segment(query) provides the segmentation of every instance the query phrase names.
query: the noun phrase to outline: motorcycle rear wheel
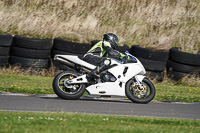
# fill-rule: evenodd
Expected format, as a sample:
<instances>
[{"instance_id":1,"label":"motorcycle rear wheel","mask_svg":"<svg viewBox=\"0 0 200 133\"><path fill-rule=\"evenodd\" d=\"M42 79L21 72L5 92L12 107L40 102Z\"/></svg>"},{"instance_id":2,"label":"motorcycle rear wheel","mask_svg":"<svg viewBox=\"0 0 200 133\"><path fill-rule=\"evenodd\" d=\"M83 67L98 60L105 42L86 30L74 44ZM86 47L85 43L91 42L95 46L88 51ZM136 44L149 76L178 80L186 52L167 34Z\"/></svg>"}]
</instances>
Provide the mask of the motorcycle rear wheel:
<instances>
[{"instance_id":1,"label":"motorcycle rear wheel","mask_svg":"<svg viewBox=\"0 0 200 133\"><path fill-rule=\"evenodd\" d=\"M80 75L76 72L72 71L66 71L62 72L56 75L54 79L52 84L54 92L56 93L56 95L63 99L71 100L75 100L79 98L84 94L86 86L85 84L67 84L66 80L70 80L79 76Z\"/></svg>"},{"instance_id":2,"label":"motorcycle rear wheel","mask_svg":"<svg viewBox=\"0 0 200 133\"><path fill-rule=\"evenodd\" d=\"M126 85L125 91L126 95L132 102L139 103L147 103L151 101L154 97L156 92L155 88L153 84L149 79L145 78L145 80L144 78L141 84L142 85L144 89L143 90L139 89L139 86L137 86L134 80L129 80Z\"/></svg>"}]
</instances>

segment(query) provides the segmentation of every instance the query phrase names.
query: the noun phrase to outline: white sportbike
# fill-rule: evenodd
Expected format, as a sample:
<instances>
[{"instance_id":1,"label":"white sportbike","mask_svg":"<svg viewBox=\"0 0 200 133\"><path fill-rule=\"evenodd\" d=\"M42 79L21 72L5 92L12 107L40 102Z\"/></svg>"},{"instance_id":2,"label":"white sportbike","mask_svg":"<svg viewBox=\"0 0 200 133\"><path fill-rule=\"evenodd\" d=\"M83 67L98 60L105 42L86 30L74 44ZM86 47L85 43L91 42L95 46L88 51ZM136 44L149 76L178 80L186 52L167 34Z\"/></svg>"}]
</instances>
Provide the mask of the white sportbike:
<instances>
[{"instance_id":1,"label":"white sportbike","mask_svg":"<svg viewBox=\"0 0 200 133\"><path fill-rule=\"evenodd\" d=\"M139 60L135 57L131 55L128 51L124 53L135 61L132 63L127 63L124 61L120 61L111 58L111 63L110 67L99 74L100 78L95 80L92 83L87 80L86 75L93 69L97 67L82 60L78 56L68 55L55 55L54 60L64 64L73 69L73 70L69 71L65 71L60 73L54 78L53 83L53 89L56 94L61 98L71 100L80 98L84 93L86 91L92 96L96 97L97 95L102 97L104 96L108 97L109 96L120 96L124 97L127 96L132 102L141 103L148 103L154 98L156 90L152 82L144 76L146 72L143 66Z\"/></svg>"}]
</instances>

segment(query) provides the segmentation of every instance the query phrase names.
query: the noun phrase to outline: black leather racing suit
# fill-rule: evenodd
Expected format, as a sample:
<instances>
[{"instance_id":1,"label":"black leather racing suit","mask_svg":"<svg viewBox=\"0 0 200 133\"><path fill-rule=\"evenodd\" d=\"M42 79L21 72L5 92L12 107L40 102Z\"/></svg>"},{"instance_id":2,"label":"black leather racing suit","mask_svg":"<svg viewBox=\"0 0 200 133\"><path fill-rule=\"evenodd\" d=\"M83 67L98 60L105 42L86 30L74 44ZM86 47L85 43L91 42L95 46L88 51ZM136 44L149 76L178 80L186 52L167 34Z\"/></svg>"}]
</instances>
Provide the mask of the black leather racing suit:
<instances>
[{"instance_id":1,"label":"black leather racing suit","mask_svg":"<svg viewBox=\"0 0 200 133\"><path fill-rule=\"evenodd\" d=\"M92 78L98 78L98 74L105 70L106 69L110 66L111 62L110 58L114 58L115 59L120 60L125 57L126 57L127 60L130 58L121 53L116 50L115 50L111 47L109 43L100 41L100 42L96 44L85 54L83 59L87 62L96 66L98 66L88 74L88 78L94 77Z\"/></svg>"},{"instance_id":2,"label":"black leather racing suit","mask_svg":"<svg viewBox=\"0 0 200 133\"><path fill-rule=\"evenodd\" d=\"M110 58L115 58L113 59L121 60L125 55L121 53L116 50L113 49L108 43L104 43L101 41L96 44L85 54L83 59L87 62L96 66L98 66L102 61L103 60Z\"/></svg>"}]
</instances>

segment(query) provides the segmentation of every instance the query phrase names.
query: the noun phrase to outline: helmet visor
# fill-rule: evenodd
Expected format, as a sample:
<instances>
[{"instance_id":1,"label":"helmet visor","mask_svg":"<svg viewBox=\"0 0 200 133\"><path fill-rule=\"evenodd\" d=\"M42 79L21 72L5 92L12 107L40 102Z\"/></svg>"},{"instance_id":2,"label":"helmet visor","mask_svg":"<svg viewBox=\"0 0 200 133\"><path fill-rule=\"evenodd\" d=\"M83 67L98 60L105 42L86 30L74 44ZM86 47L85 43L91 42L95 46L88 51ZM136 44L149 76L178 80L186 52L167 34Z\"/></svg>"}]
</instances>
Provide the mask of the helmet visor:
<instances>
[{"instance_id":1,"label":"helmet visor","mask_svg":"<svg viewBox=\"0 0 200 133\"><path fill-rule=\"evenodd\" d=\"M113 37L113 41L117 44L118 44L118 38L117 37Z\"/></svg>"}]
</instances>

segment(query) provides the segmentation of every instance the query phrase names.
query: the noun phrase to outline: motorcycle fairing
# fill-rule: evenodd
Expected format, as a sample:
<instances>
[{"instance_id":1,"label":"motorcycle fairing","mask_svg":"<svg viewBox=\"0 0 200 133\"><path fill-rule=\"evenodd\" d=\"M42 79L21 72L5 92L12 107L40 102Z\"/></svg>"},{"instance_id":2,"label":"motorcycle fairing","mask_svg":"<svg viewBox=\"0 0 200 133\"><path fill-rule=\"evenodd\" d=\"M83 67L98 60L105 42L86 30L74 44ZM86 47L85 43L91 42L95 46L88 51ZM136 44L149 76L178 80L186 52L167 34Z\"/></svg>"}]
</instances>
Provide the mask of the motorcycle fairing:
<instances>
[{"instance_id":1,"label":"motorcycle fairing","mask_svg":"<svg viewBox=\"0 0 200 133\"><path fill-rule=\"evenodd\" d=\"M139 81L140 81L141 83L145 76L136 74L141 73L142 69L139 65L140 64L134 64L130 63L132 64L121 64L110 69L108 71L112 73L117 79L115 82L108 82L100 83L88 86L86 89L91 95L106 95L121 96L125 96L125 86L126 82L132 78L132 77L136 75ZM80 76L71 80L70 81L71 84L84 83L88 83L88 81L86 79L86 75L81 75L83 76ZM125 73L125 69L127 69L126 71Z\"/></svg>"},{"instance_id":2,"label":"motorcycle fairing","mask_svg":"<svg viewBox=\"0 0 200 133\"><path fill-rule=\"evenodd\" d=\"M121 64L110 69L108 71L114 75L117 79L118 80L121 82L126 83L129 79L138 74L142 74L141 75L144 73L142 68L141 68L140 64L136 64L131 63L127 64Z\"/></svg>"},{"instance_id":3,"label":"motorcycle fairing","mask_svg":"<svg viewBox=\"0 0 200 133\"><path fill-rule=\"evenodd\" d=\"M92 70L93 69L97 66L95 66L93 65L84 61L79 58L77 57L79 56L69 55L55 55L54 59L55 57L55 60L59 60L59 58L64 59L65 59L70 62L76 64L87 68Z\"/></svg>"},{"instance_id":4,"label":"motorcycle fairing","mask_svg":"<svg viewBox=\"0 0 200 133\"><path fill-rule=\"evenodd\" d=\"M100 83L92 85L86 88L88 92L92 95L106 95L113 96L111 95L116 96L125 96L125 91L124 86L125 88L125 83L121 83L118 81L114 81L116 82L112 82Z\"/></svg>"}]
</instances>

